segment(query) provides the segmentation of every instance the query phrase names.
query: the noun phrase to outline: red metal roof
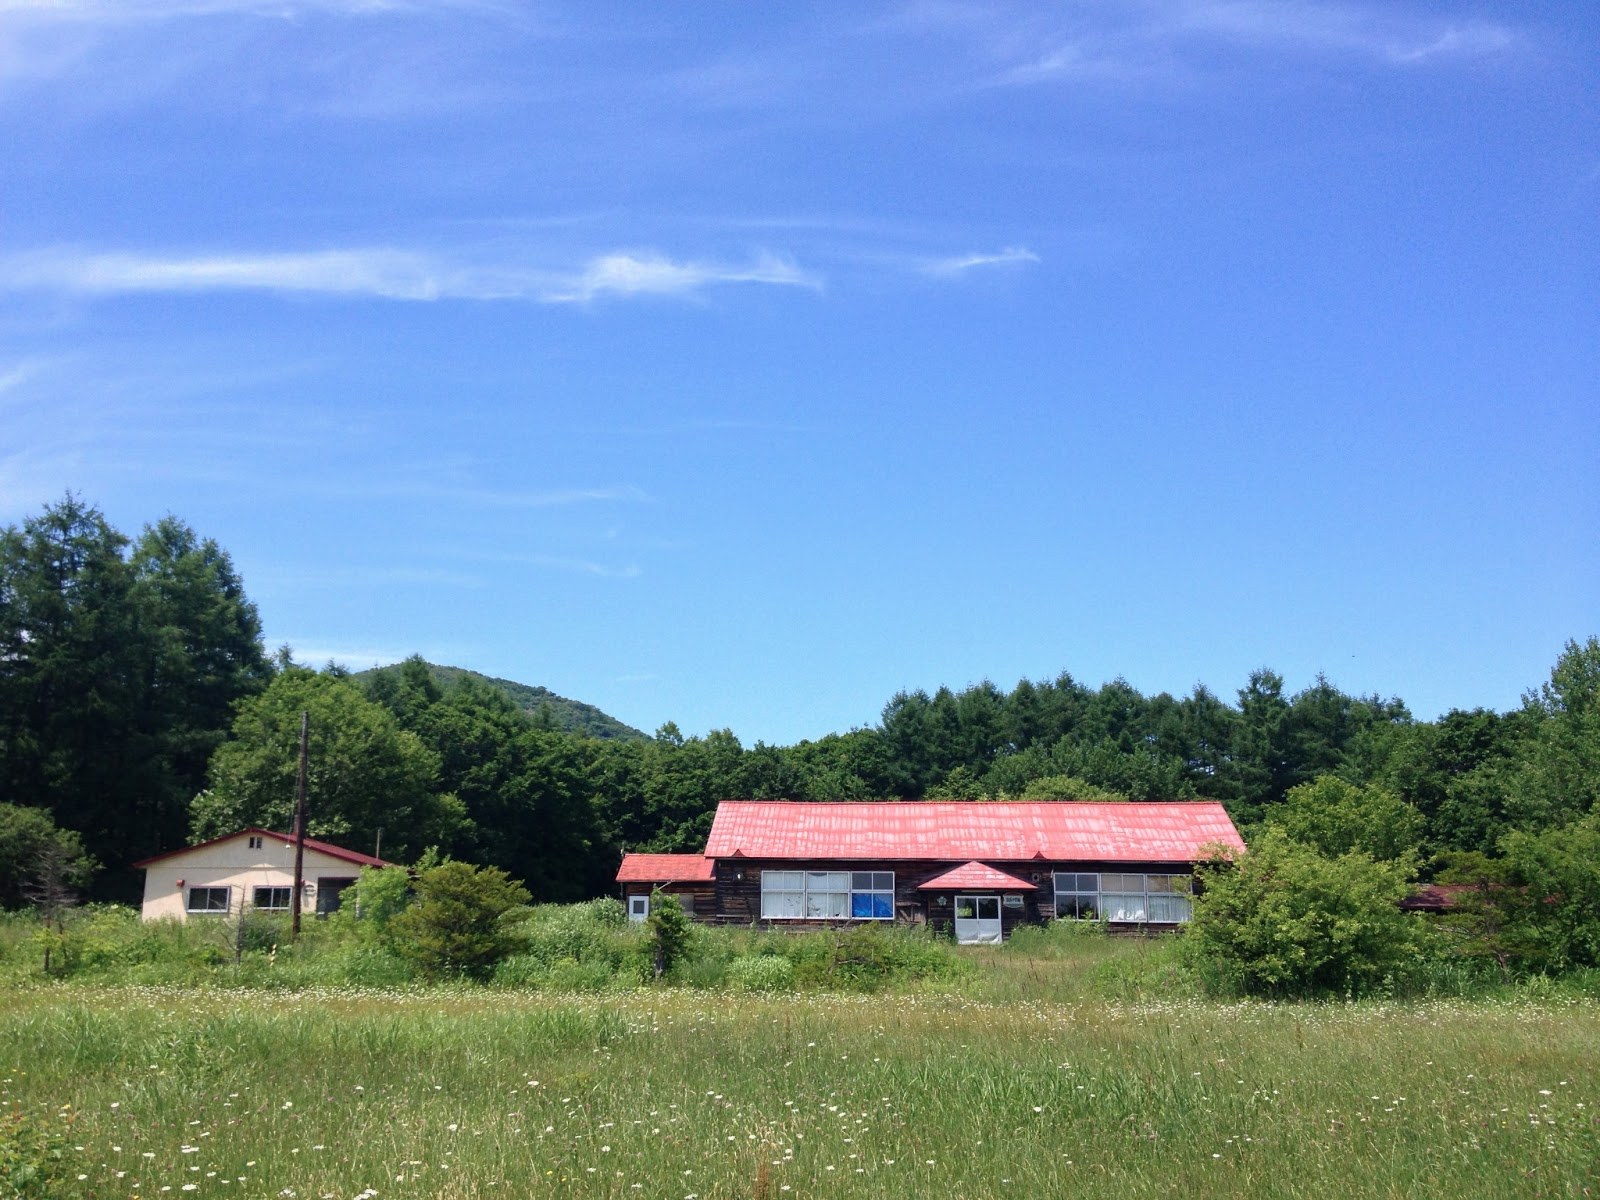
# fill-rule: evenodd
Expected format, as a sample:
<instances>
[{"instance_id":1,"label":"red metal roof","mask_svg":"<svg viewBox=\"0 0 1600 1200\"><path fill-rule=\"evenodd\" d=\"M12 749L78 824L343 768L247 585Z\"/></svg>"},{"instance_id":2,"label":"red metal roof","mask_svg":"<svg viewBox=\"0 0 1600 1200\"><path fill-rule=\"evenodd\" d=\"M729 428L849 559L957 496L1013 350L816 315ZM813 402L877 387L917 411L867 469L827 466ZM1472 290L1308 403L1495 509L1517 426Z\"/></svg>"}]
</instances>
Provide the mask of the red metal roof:
<instances>
[{"instance_id":1,"label":"red metal roof","mask_svg":"<svg viewBox=\"0 0 1600 1200\"><path fill-rule=\"evenodd\" d=\"M616 876L616 882L636 882L663 883L709 881L713 880L714 862L702 855L626 853Z\"/></svg>"},{"instance_id":2,"label":"red metal roof","mask_svg":"<svg viewBox=\"0 0 1600 1200\"><path fill-rule=\"evenodd\" d=\"M1203 848L1214 843L1240 853L1245 845L1222 805L1213 801L1167 802L1029 802L923 801L856 802L724 801L718 807L705 852L707 858L891 860L905 859L1017 861L1194 862L1207 856Z\"/></svg>"},{"instance_id":3,"label":"red metal roof","mask_svg":"<svg viewBox=\"0 0 1600 1200\"><path fill-rule=\"evenodd\" d=\"M290 848L294 843L294 835L275 832L257 827L249 827L238 832L153 856L131 864L135 868L145 868L155 863L205 847L215 845L249 835L262 836L280 841ZM303 843L306 848L358 865L383 868L398 865L382 859L350 850L306 836Z\"/></svg>"},{"instance_id":4,"label":"red metal roof","mask_svg":"<svg viewBox=\"0 0 1600 1200\"><path fill-rule=\"evenodd\" d=\"M1036 885L989 866L973 861L931 879L919 886L919 890L1036 890Z\"/></svg>"}]
</instances>

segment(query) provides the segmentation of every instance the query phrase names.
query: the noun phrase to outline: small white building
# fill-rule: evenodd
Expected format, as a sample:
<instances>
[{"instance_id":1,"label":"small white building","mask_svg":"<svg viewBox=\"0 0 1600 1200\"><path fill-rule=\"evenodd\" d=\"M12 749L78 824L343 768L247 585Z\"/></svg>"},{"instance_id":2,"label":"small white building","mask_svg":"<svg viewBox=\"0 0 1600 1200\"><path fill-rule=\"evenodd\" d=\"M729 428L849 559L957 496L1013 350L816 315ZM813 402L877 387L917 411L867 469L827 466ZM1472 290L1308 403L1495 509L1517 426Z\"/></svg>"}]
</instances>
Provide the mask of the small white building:
<instances>
[{"instance_id":1,"label":"small white building","mask_svg":"<svg viewBox=\"0 0 1600 1200\"><path fill-rule=\"evenodd\" d=\"M250 909L288 914L291 910L294 873L295 845L294 836L250 827L237 833L166 853L132 864L146 872L142 914L143 920L172 919L183 921L195 916L237 914ZM354 883L362 867L390 867L396 864L308 837L304 839L302 913L325 914L339 909L342 890Z\"/></svg>"}]
</instances>

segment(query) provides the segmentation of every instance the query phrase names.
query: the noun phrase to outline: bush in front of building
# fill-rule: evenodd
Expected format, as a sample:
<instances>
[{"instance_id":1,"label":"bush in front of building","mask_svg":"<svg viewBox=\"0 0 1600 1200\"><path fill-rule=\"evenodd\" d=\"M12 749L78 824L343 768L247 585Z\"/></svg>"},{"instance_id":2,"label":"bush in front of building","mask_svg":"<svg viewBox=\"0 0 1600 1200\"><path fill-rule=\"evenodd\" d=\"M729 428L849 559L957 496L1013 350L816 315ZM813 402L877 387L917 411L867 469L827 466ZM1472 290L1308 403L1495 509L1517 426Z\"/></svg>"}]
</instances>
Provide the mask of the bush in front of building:
<instances>
[{"instance_id":1,"label":"bush in front of building","mask_svg":"<svg viewBox=\"0 0 1600 1200\"><path fill-rule=\"evenodd\" d=\"M1203 884L1182 942L1187 962L1211 992L1275 997L1354 996L1402 989L1402 978L1426 957L1427 931L1417 916L1401 911L1400 902L1410 891L1407 866L1380 862L1357 850L1332 858L1271 828L1236 862L1216 864L1199 872Z\"/></svg>"},{"instance_id":2,"label":"bush in front of building","mask_svg":"<svg viewBox=\"0 0 1600 1200\"><path fill-rule=\"evenodd\" d=\"M795 967L787 958L771 954L762 954L735 958L727 964L725 978L728 987L740 992L774 993L793 990L795 983Z\"/></svg>"}]
</instances>

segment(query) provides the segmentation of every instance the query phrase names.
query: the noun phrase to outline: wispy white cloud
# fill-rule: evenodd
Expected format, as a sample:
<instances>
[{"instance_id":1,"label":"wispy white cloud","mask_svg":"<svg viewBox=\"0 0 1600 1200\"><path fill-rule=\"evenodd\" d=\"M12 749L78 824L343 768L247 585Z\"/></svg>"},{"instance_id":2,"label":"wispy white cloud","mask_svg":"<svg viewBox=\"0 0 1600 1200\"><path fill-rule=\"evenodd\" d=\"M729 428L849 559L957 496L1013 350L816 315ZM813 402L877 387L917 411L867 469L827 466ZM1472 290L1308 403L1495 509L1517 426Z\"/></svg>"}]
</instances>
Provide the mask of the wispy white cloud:
<instances>
[{"instance_id":1,"label":"wispy white cloud","mask_svg":"<svg viewBox=\"0 0 1600 1200\"><path fill-rule=\"evenodd\" d=\"M410 300L433 300L445 294L451 281L423 256L384 248L303 253L166 257L121 253L87 254L63 249L14 256L0 264L0 284L14 289L37 288L89 294L258 290L345 295L361 295Z\"/></svg>"},{"instance_id":2,"label":"wispy white cloud","mask_svg":"<svg viewBox=\"0 0 1600 1200\"><path fill-rule=\"evenodd\" d=\"M588 575L605 578L638 578L643 572L639 566L632 564L613 566L586 560L542 555L530 556L530 562L536 566L559 571Z\"/></svg>"},{"instance_id":3,"label":"wispy white cloud","mask_svg":"<svg viewBox=\"0 0 1600 1200\"><path fill-rule=\"evenodd\" d=\"M552 302L585 302L607 295L632 296L671 296L693 294L715 284L760 284L821 289L821 279L795 265L792 261L772 255L762 255L745 265L702 262L676 262L660 255L620 253L602 256L591 261L569 288L546 291L540 298Z\"/></svg>"},{"instance_id":4,"label":"wispy white cloud","mask_svg":"<svg viewBox=\"0 0 1600 1200\"><path fill-rule=\"evenodd\" d=\"M744 263L673 259L653 252L618 252L601 255L572 270L531 268L380 247L285 253L168 256L51 249L0 259L0 288L57 290L88 295L260 291L341 297L366 297L405 301L470 300L523 300L554 304L586 303L607 297L691 297L717 286L745 284L821 289L822 279L785 258L763 253Z\"/></svg>"},{"instance_id":5,"label":"wispy white cloud","mask_svg":"<svg viewBox=\"0 0 1600 1200\"><path fill-rule=\"evenodd\" d=\"M539 553L472 551L456 551L459 557L475 563L544 569L611 579L626 579L637 578L643 574L643 569L634 563L617 564L605 563L590 559Z\"/></svg>"},{"instance_id":6,"label":"wispy white cloud","mask_svg":"<svg viewBox=\"0 0 1600 1200\"><path fill-rule=\"evenodd\" d=\"M43 363L37 360L25 360L8 367L0 368L0 397L18 388L39 374L43 367Z\"/></svg>"},{"instance_id":7,"label":"wispy white cloud","mask_svg":"<svg viewBox=\"0 0 1600 1200\"><path fill-rule=\"evenodd\" d=\"M1413 40L1390 44L1384 53L1395 63L1420 63L1442 58L1484 57L1513 49L1519 41L1518 35L1508 27L1484 22L1472 22L1448 27L1431 40Z\"/></svg>"},{"instance_id":8,"label":"wispy white cloud","mask_svg":"<svg viewBox=\"0 0 1600 1200\"><path fill-rule=\"evenodd\" d=\"M942 277L954 277L976 268L996 266L1012 266L1037 263L1041 261L1038 255L1024 247L1008 247L1000 251L985 253L980 252L938 259L925 263L922 268L925 274Z\"/></svg>"},{"instance_id":9,"label":"wispy white cloud","mask_svg":"<svg viewBox=\"0 0 1600 1200\"><path fill-rule=\"evenodd\" d=\"M1197 0L1173 9L1167 23L1157 22L1156 31L1170 35L1192 33L1252 44L1355 53L1397 63L1444 57L1469 57L1504 51L1518 40L1509 26L1474 19L1455 21L1415 17L1381 7L1311 0Z\"/></svg>"},{"instance_id":10,"label":"wispy white cloud","mask_svg":"<svg viewBox=\"0 0 1600 1200\"><path fill-rule=\"evenodd\" d=\"M400 567L373 566L352 564L340 566L321 565L303 568L266 568L255 571L251 578L269 588L302 590L313 589L332 589L347 590L360 588L385 589L398 586L411 587L443 587L467 589L480 589L489 586L488 580L477 574L441 568L404 566Z\"/></svg>"},{"instance_id":11,"label":"wispy white cloud","mask_svg":"<svg viewBox=\"0 0 1600 1200\"><path fill-rule=\"evenodd\" d=\"M327 490L340 494L356 494L368 498L407 498L459 503L478 506L517 509L551 508L596 503L651 503L651 497L641 489L631 485L527 491L453 487L429 483L395 483L376 482L364 485L331 486Z\"/></svg>"},{"instance_id":12,"label":"wispy white cloud","mask_svg":"<svg viewBox=\"0 0 1600 1200\"><path fill-rule=\"evenodd\" d=\"M413 0L0 0L0 16L21 15L50 19L119 24L193 17L240 15L279 19L291 19L313 13L337 13L374 15L401 12L424 12L431 8L465 6L448 0L433 0L432 6Z\"/></svg>"},{"instance_id":13,"label":"wispy white cloud","mask_svg":"<svg viewBox=\"0 0 1600 1200\"><path fill-rule=\"evenodd\" d=\"M1526 35L1513 25L1476 18L1453 19L1409 14L1384 6L1328 0L1164 0L1157 4L1131 4L1120 10L1103 10L1095 21L1078 14L1067 27L1043 28L1037 18L1002 20L988 30L991 50L1000 60L1013 59L990 79L991 84L1016 85L1093 80L1136 80L1173 72L1191 47L1344 55L1395 66L1484 58L1513 51L1526 42ZM1029 40L1047 49L1017 50ZM1031 39L1018 37L1025 25Z\"/></svg>"}]
</instances>

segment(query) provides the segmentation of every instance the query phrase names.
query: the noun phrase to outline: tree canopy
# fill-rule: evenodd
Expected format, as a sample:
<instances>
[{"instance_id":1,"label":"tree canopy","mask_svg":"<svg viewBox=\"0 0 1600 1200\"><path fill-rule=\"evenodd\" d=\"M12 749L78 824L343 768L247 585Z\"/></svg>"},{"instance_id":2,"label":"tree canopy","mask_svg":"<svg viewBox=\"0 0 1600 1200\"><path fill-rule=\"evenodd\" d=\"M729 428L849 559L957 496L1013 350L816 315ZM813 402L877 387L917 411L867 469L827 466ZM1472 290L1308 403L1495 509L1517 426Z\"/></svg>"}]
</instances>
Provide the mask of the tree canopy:
<instances>
[{"instance_id":1,"label":"tree canopy","mask_svg":"<svg viewBox=\"0 0 1600 1200\"><path fill-rule=\"evenodd\" d=\"M136 895L137 875L126 867L133 860L184 844L190 799L204 785L207 762L226 736L235 703L263 688L272 672L260 640L260 621L225 551L172 516L164 518L132 542L109 524L99 510L70 495L21 525L0 530L0 796L49 811L57 825L80 833L89 852L108 866L99 883L104 896Z\"/></svg>"},{"instance_id":2,"label":"tree canopy","mask_svg":"<svg viewBox=\"0 0 1600 1200\"><path fill-rule=\"evenodd\" d=\"M418 658L355 677L266 657L257 614L227 553L171 515L127 538L93 506L72 495L0 534L0 800L41 815L105 866L93 883L97 897L134 899L138 881L130 862L250 823L287 829L294 801L299 714L311 713L310 831L365 851L382 831L385 857L412 858L427 848L505 869L539 900L575 900L607 889L622 851L695 851L703 845L717 802L727 798L858 799L898 798L1219 799L1252 842L1269 830L1336 863L1352 852L1429 872L1438 856L1475 855L1504 873L1511 854L1533 875L1534 840L1569 828L1578 839L1600 807L1600 639L1568 641L1546 679L1514 711L1460 710L1419 722L1399 699L1350 695L1322 676L1297 693L1262 666L1229 696L1198 683L1187 695L1145 694L1122 678L1093 687L1064 672L1051 678L896 692L873 723L790 746L746 745L728 728L688 735L668 720L649 738L585 704Z\"/></svg>"},{"instance_id":3,"label":"tree canopy","mask_svg":"<svg viewBox=\"0 0 1600 1200\"><path fill-rule=\"evenodd\" d=\"M211 758L210 787L195 798L190 810L195 838L215 837L252 825L288 831L296 802L301 714L310 715L308 833L359 849L376 846L379 829L384 830L386 850L402 862L431 845L457 837L465 821L459 800L437 789L440 760L415 734L401 728L387 709L367 699L355 685L339 676L292 666L279 672L267 689L241 704L228 739Z\"/></svg>"}]
</instances>

